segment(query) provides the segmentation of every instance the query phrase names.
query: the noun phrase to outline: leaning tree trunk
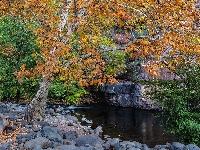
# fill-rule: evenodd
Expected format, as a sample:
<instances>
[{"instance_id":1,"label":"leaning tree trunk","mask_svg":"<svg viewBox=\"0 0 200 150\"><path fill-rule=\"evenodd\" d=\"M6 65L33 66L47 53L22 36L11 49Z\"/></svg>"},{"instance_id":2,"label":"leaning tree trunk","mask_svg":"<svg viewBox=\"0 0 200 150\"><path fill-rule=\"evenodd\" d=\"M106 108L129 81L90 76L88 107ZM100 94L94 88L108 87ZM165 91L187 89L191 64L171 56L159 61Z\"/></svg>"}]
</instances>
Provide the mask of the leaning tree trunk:
<instances>
[{"instance_id":1,"label":"leaning tree trunk","mask_svg":"<svg viewBox=\"0 0 200 150\"><path fill-rule=\"evenodd\" d=\"M35 96L32 100L27 107L27 113L26 111L27 115L26 113L27 121L29 122L38 121L42 121L44 119L45 115L45 109L47 98L48 93L51 82L51 80L47 78L43 77L42 78L42 79L40 83L40 87Z\"/></svg>"}]
</instances>

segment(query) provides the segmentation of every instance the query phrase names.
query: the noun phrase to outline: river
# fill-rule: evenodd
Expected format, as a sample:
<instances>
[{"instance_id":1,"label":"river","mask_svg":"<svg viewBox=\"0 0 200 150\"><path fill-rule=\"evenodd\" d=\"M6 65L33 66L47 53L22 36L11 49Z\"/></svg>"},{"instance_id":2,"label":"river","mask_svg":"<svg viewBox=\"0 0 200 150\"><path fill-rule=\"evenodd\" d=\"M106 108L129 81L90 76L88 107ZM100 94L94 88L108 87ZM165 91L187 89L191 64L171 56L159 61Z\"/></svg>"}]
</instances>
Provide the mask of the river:
<instances>
[{"instance_id":1,"label":"river","mask_svg":"<svg viewBox=\"0 0 200 150\"><path fill-rule=\"evenodd\" d=\"M174 136L168 134L164 134L164 128L161 124L163 123L160 123L166 119L162 118L159 118L155 117L157 112L155 111L143 110L132 108L126 108L111 106L104 104L98 103L96 104L91 104L75 106L70 106L69 109L73 109L75 112L80 114L81 115L85 115L86 118L93 121L92 128L95 128L100 125L103 129L103 135L108 135L112 137L112 138L117 137L121 139L122 140L127 140L138 141L138 142L147 144L149 147L153 147L156 145L165 144L168 142L172 142L177 140Z\"/></svg>"}]
</instances>

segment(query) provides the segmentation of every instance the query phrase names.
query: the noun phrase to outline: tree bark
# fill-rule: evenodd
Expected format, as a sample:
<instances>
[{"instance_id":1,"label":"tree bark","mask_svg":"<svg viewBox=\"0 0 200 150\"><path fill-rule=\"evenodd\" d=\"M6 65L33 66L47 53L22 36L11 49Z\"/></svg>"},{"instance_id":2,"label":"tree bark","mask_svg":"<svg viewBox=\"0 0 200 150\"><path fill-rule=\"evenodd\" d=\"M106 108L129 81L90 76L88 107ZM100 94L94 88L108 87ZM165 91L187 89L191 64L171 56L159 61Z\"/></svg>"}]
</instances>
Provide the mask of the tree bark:
<instances>
[{"instance_id":1,"label":"tree bark","mask_svg":"<svg viewBox=\"0 0 200 150\"><path fill-rule=\"evenodd\" d=\"M27 121L30 123L36 121L42 121L45 117L45 110L47 99L49 89L51 82L51 80L47 78L43 77L42 78L42 79L40 83L40 87L35 96L32 100L27 107L26 118L27 116Z\"/></svg>"}]
</instances>

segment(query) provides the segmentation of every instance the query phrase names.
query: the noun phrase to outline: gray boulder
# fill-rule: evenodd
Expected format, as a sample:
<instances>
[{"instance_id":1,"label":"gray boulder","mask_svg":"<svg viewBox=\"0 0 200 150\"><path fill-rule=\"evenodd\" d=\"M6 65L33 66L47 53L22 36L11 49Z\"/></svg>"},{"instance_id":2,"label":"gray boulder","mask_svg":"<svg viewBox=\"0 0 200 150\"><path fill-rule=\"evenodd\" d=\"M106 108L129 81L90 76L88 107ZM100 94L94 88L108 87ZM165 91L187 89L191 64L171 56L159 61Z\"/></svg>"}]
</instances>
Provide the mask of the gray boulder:
<instances>
[{"instance_id":1,"label":"gray boulder","mask_svg":"<svg viewBox=\"0 0 200 150\"><path fill-rule=\"evenodd\" d=\"M36 138L37 135L38 134L32 131L28 132L28 133L23 135L19 135L18 139L27 138L25 139L30 140Z\"/></svg>"},{"instance_id":2,"label":"gray boulder","mask_svg":"<svg viewBox=\"0 0 200 150\"><path fill-rule=\"evenodd\" d=\"M103 127L99 126L95 129L94 130L94 134L99 135L103 132L102 128Z\"/></svg>"},{"instance_id":3,"label":"gray boulder","mask_svg":"<svg viewBox=\"0 0 200 150\"><path fill-rule=\"evenodd\" d=\"M143 144L142 144L138 142L134 141L135 147L141 149L143 148Z\"/></svg>"},{"instance_id":4,"label":"gray boulder","mask_svg":"<svg viewBox=\"0 0 200 150\"><path fill-rule=\"evenodd\" d=\"M75 123L79 122L78 121L77 117L73 116L72 117L69 113L67 116L66 114L66 118L69 120L73 121Z\"/></svg>"},{"instance_id":5,"label":"gray boulder","mask_svg":"<svg viewBox=\"0 0 200 150\"><path fill-rule=\"evenodd\" d=\"M90 146L82 146L78 147L74 145L62 145L64 146L59 146L53 149L56 150L98 150L93 148L95 147ZM100 150L102 149L97 149Z\"/></svg>"},{"instance_id":6,"label":"gray boulder","mask_svg":"<svg viewBox=\"0 0 200 150\"><path fill-rule=\"evenodd\" d=\"M46 122L42 121L35 121L34 123L37 125L41 126L42 128L46 126L49 126L50 124Z\"/></svg>"},{"instance_id":7,"label":"gray boulder","mask_svg":"<svg viewBox=\"0 0 200 150\"><path fill-rule=\"evenodd\" d=\"M49 147L51 143L52 142L48 139L44 137L39 137L37 138L36 138L26 142L24 145L24 148L28 150L38 149L42 148L40 149L45 149Z\"/></svg>"},{"instance_id":8,"label":"gray boulder","mask_svg":"<svg viewBox=\"0 0 200 150\"><path fill-rule=\"evenodd\" d=\"M89 120L84 117L81 119L81 121L86 123L87 124L92 124L94 122L91 120Z\"/></svg>"},{"instance_id":9,"label":"gray boulder","mask_svg":"<svg viewBox=\"0 0 200 150\"><path fill-rule=\"evenodd\" d=\"M141 149L134 147L130 147L130 148L125 149L127 150L141 150Z\"/></svg>"},{"instance_id":10,"label":"gray boulder","mask_svg":"<svg viewBox=\"0 0 200 150\"><path fill-rule=\"evenodd\" d=\"M40 147L42 146L36 145L33 150L44 150Z\"/></svg>"},{"instance_id":11,"label":"gray boulder","mask_svg":"<svg viewBox=\"0 0 200 150\"><path fill-rule=\"evenodd\" d=\"M21 126L24 127L29 124L28 123L26 120L25 120L21 120Z\"/></svg>"},{"instance_id":12,"label":"gray boulder","mask_svg":"<svg viewBox=\"0 0 200 150\"><path fill-rule=\"evenodd\" d=\"M45 150L54 150L52 148L48 148Z\"/></svg>"},{"instance_id":13,"label":"gray boulder","mask_svg":"<svg viewBox=\"0 0 200 150\"><path fill-rule=\"evenodd\" d=\"M110 144L111 148L118 149L119 149L119 138L114 138L110 140Z\"/></svg>"},{"instance_id":14,"label":"gray boulder","mask_svg":"<svg viewBox=\"0 0 200 150\"><path fill-rule=\"evenodd\" d=\"M0 114L0 135L2 133L5 128L8 124L8 122L3 114Z\"/></svg>"},{"instance_id":15,"label":"gray boulder","mask_svg":"<svg viewBox=\"0 0 200 150\"><path fill-rule=\"evenodd\" d=\"M6 150L6 148L4 147L0 147L0 150Z\"/></svg>"},{"instance_id":16,"label":"gray boulder","mask_svg":"<svg viewBox=\"0 0 200 150\"><path fill-rule=\"evenodd\" d=\"M18 119L18 117L17 112L8 112L10 113L5 113L3 114L7 117L5 118L9 118L9 120L14 121Z\"/></svg>"},{"instance_id":17,"label":"gray boulder","mask_svg":"<svg viewBox=\"0 0 200 150\"><path fill-rule=\"evenodd\" d=\"M125 150L123 149L127 150L126 149L136 148L135 145L135 143L130 141L124 141L120 142L120 145L118 150ZM139 148L138 147L138 149L139 149Z\"/></svg>"},{"instance_id":18,"label":"gray boulder","mask_svg":"<svg viewBox=\"0 0 200 150\"><path fill-rule=\"evenodd\" d=\"M147 148L149 147L145 144L142 144L142 150L150 150L150 148Z\"/></svg>"},{"instance_id":19,"label":"gray boulder","mask_svg":"<svg viewBox=\"0 0 200 150\"><path fill-rule=\"evenodd\" d=\"M94 150L94 147L89 145L85 145L87 146L82 146L78 147L78 150ZM102 149L97 149L100 150Z\"/></svg>"},{"instance_id":20,"label":"gray boulder","mask_svg":"<svg viewBox=\"0 0 200 150\"><path fill-rule=\"evenodd\" d=\"M7 142L1 145L1 147L5 148L6 149L10 149L10 147L12 143L11 141L9 142Z\"/></svg>"},{"instance_id":21,"label":"gray boulder","mask_svg":"<svg viewBox=\"0 0 200 150\"><path fill-rule=\"evenodd\" d=\"M63 135L63 139L66 139L71 141L72 140L76 139L78 136L77 132L75 131L67 131L69 132L64 132Z\"/></svg>"},{"instance_id":22,"label":"gray boulder","mask_svg":"<svg viewBox=\"0 0 200 150\"><path fill-rule=\"evenodd\" d=\"M134 93L134 84L131 82L121 82L123 83L113 84L106 84L98 89L100 90L100 91L111 94L127 94Z\"/></svg>"},{"instance_id":23,"label":"gray boulder","mask_svg":"<svg viewBox=\"0 0 200 150\"><path fill-rule=\"evenodd\" d=\"M94 148L90 146L86 147L84 146L78 147L74 145L62 145L64 146L59 146L54 149L55 150L94 150ZM100 150L102 149L97 149Z\"/></svg>"},{"instance_id":24,"label":"gray boulder","mask_svg":"<svg viewBox=\"0 0 200 150\"><path fill-rule=\"evenodd\" d=\"M7 105L1 102L0 103L0 113L8 113L9 111L8 107L6 106Z\"/></svg>"},{"instance_id":25,"label":"gray boulder","mask_svg":"<svg viewBox=\"0 0 200 150\"><path fill-rule=\"evenodd\" d=\"M74 145L62 145L64 146L59 146L53 149L56 150L79 150L77 149L79 148Z\"/></svg>"},{"instance_id":26,"label":"gray boulder","mask_svg":"<svg viewBox=\"0 0 200 150\"><path fill-rule=\"evenodd\" d=\"M170 150L183 150L185 146L184 144L177 142L173 142L170 148L172 149Z\"/></svg>"},{"instance_id":27,"label":"gray boulder","mask_svg":"<svg viewBox=\"0 0 200 150\"><path fill-rule=\"evenodd\" d=\"M95 146L97 144L103 144L103 140L98 136L94 134L89 134L91 135L87 135L79 137L73 140L76 142L76 146L86 146L84 145L88 144L92 146Z\"/></svg>"},{"instance_id":28,"label":"gray boulder","mask_svg":"<svg viewBox=\"0 0 200 150\"><path fill-rule=\"evenodd\" d=\"M104 150L103 146L101 144L97 144L94 146L94 150Z\"/></svg>"},{"instance_id":29,"label":"gray boulder","mask_svg":"<svg viewBox=\"0 0 200 150\"><path fill-rule=\"evenodd\" d=\"M45 126L41 131L41 135L44 137L45 137L51 141L51 147L53 147L53 148L57 146L59 146L63 144L63 140L62 138L58 133L57 129L54 127L49 126Z\"/></svg>"},{"instance_id":30,"label":"gray boulder","mask_svg":"<svg viewBox=\"0 0 200 150\"><path fill-rule=\"evenodd\" d=\"M200 149L197 145L193 144L189 144L185 146L184 149L185 150L200 150Z\"/></svg>"}]
</instances>

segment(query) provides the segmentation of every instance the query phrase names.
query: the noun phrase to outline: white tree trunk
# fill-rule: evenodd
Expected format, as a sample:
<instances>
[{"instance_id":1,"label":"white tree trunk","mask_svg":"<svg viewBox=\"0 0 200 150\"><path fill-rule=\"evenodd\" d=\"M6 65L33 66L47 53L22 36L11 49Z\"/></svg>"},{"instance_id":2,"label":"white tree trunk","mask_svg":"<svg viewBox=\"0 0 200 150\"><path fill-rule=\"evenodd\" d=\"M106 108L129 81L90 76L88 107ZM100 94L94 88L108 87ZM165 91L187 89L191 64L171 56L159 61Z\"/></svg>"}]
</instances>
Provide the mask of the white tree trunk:
<instances>
[{"instance_id":1,"label":"white tree trunk","mask_svg":"<svg viewBox=\"0 0 200 150\"><path fill-rule=\"evenodd\" d=\"M42 121L44 119L45 115L45 110L47 98L49 89L51 82L51 80L47 79L49 78L42 77L42 79L40 83L40 87L35 96L29 104L27 108L27 115L26 113L27 121L29 122L38 121Z\"/></svg>"},{"instance_id":2,"label":"white tree trunk","mask_svg":"<svg viewBox=\"0 0 200 150\"><path fill-rule=\"evenodd\" d=\"M27 113L26 115L28 122L41 121L44 119L45 115L45 109L48 93L51 82L48 78L42 77L42 79L40 83L40 87L35 96L30 103L27 108ZM71 0L67 0L67 4L69 4L63 9L62 10L61 18L61 22L59 25L59 31L61 34L66 27L65 27L66 25L68 30L66 35L71 36L73 31L78 25L78 23L74 22L75 23L71 25L69 22L69 17L70 5L72 5L72 1ZM84 14L86 10L86 8L89 4L89 2L85 4L85 5L77 14L78 17L82 17ZM59 50L57 47L54 47L50 52L51 57L54 57L54 53ZM66 64L62 67L67 67L72 63L75 61L73 59ZM61 37L60 37L62 42L65 43L67 42L67 39L61 35ZM87 56L83 56L83 58L85 57L89 57ZM47 67L48 65L49 61L48 63L47 61Z\"/></svg>"}]
</instances>

